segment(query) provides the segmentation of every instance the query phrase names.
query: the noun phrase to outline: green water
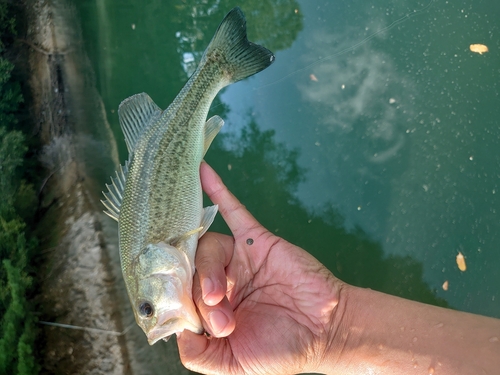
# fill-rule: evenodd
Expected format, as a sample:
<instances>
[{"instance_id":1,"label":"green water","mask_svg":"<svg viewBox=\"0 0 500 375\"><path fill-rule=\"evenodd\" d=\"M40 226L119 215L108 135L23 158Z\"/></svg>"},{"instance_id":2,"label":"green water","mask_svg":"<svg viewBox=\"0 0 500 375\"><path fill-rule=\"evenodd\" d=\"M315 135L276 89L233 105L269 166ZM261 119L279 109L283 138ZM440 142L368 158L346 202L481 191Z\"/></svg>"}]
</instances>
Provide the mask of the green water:
<instances>
[{"instance_id":1,"label":"green water","mask_svg":"<svg viewBox=\"0 0 500 375\"><path fill-rule=\"evenodd\" d=\"M440 0L428 1L317 0L264 2L260 1L192 1L87 0L78 3L86 50L90 57L108 118L117 137L122 162L127 156L116 113L120 101L135 93L146 92L165 109L185 83L223 16L234 6L239 5L247 16L249 38L276 52L276 63L266 71L222 91L211 109L227 121L206 157L233 192L268 229L309 251L346 282L429 303L500 318L500 129L498 125L500 114L499 84L500 80L500 5L496 0L451 2ZM481 55L469 51L470 43L486 44L491 52ZM460 250L467 262L467 271L459 271L455 258ZM228 231L219 216L211 230ZM447 292L441 287L446 280L449 284Z\"/></svg>"}]
</instances>

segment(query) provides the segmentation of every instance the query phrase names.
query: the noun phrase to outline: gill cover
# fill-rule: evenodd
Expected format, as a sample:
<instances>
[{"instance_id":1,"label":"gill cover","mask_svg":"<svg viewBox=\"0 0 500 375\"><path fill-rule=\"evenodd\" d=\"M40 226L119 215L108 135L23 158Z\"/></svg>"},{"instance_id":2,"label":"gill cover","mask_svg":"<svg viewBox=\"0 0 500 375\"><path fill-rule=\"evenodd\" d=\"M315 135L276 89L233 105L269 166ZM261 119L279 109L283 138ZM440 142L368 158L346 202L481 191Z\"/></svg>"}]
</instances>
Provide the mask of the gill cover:
<instances>
[{"instance_id":1,"label":"gill cover","mask_svg":"<svg viewBox=\"0 0 500 375\"><path fill-rule=\"evenodd\" d=\"M161 241L160 243L147 245L136 260L134 267L137 277L134 284L135 290L130 290L129 294L137 324L143 329L151 345L161 339L166 339L173 334L187 329L200 334L203 330L192 299L192 290L193 270L185 253Z\"/></svg>"}]
</instances>

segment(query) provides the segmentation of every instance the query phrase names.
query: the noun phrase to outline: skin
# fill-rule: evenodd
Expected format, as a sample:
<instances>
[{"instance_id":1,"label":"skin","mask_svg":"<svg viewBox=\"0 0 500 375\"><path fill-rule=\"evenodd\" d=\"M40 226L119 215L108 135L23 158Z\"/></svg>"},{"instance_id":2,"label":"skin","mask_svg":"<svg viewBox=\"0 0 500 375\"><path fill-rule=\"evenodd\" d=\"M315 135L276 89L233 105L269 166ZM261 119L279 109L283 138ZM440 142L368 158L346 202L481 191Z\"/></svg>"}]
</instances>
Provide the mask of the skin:
<instances>
[{"instance_id":1,"label":"skin","mask_svg":"<svg viewBox=\"0 0 500 375\"><path fill-rule=\"evenodd\" d=\"M204 191L218 207L234 236L208 233L200 239L196 259L197 271L194 278L193 295L205 328L211 335L197 335L188 331L178 334L178 343L181 360L186 367L194 371L210 374L291 374L305 372L332 374L498 374L500 367L500 320L441 308L399 298L370 290L347 285L338 279L319 262L304 250L276 236L261 226L221 181L219 177L206 163L202 163L200 171Z\"/></svg>"}]
</instances>

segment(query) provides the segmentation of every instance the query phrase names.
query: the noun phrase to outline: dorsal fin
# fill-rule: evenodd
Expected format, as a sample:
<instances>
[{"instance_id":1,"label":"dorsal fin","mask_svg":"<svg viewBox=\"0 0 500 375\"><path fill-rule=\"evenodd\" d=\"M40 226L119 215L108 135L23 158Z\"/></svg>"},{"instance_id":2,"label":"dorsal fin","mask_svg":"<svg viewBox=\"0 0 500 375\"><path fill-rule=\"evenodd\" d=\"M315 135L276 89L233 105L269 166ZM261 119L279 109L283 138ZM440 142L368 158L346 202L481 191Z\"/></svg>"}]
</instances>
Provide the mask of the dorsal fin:
<instances>
[{"instance_id":1,"label":"dorsal fin","mask_svg":"<svg viewBox=\"0 0 500 375\"><path fill-rule=\"evenodd\" d=\"M105 184L109 192L102 192L106 200L100 200L106 208L108 210L103 212L113 219L117 221L119 220L120 209L123 198L123 194L127 175L129 162L127 160L124 166L120 165L118 171L116 171L116 177L111 177L111 184Z\"/></svg>"},{"instance_id":2,"label":"dorsal fin","mask_svg":"<svg viewBox=\"0 0 500 375\"><path fill-rule=\"evenodd\" d=\"M141 93L132 96L124 100L120 105L118 109L118 114L121 128L125 136L126 143L129 153L132 153L139 138L143 131L157 119L161 116L162 111L146 93Z\"/></svg>"}]
</instances>

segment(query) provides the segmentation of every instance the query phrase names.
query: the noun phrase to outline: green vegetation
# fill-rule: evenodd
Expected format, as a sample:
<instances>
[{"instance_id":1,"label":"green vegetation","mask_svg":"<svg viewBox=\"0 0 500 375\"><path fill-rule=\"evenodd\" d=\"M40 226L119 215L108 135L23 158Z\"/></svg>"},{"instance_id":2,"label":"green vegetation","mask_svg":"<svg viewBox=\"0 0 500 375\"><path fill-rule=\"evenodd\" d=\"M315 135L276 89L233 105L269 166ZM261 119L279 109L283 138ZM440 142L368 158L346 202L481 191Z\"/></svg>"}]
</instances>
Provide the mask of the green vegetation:
<instances>
[{"instance_id":1,"label":"green vegetation","mask_svg":"<svg viewBox=\"0 0 500 375\"><path fill-rule=\"evenodd\" d=\"M31 222L36 204L36 197L33 187L23 179L24 171L24 157L27 150L25 135L15 128L19 126L17 119L20 113L20 105L23 100L19 83L13 81L10 77L15 66L5 58L6 40L12 40L15 30L15 20L10 13L9 3L0 0L0 162L0 318L0 374L37 374L38 368L34 353L34 348L37 329L33 308L29 301L33 281L29 273L29 267L37 242L30 237L26 222Z\"/></svg>"}]
</instances>

